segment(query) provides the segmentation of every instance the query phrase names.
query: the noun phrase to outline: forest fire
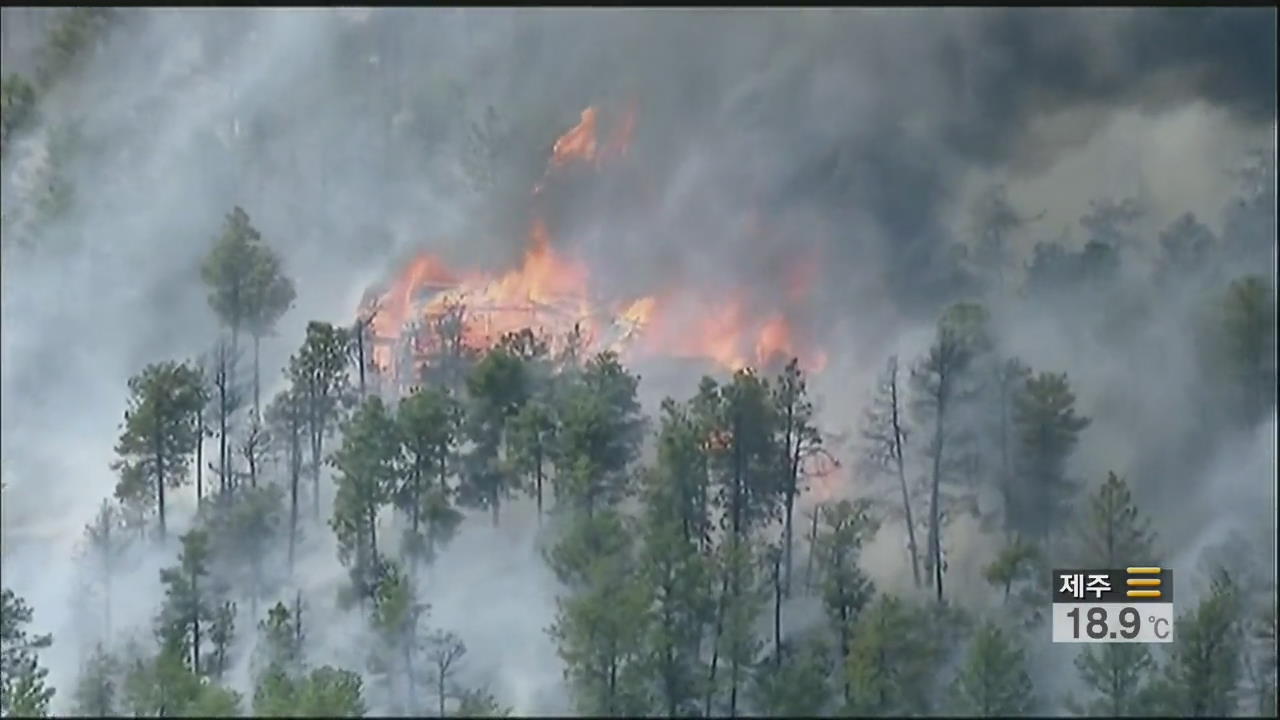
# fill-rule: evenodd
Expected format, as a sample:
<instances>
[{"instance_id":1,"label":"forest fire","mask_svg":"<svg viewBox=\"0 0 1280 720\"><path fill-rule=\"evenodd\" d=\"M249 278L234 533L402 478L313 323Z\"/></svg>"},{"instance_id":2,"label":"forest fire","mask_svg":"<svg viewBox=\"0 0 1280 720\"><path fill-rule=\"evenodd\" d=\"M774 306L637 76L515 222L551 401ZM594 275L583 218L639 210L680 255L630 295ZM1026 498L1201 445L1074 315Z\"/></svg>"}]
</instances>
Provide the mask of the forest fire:
<instances>
[{"instance_id":1,"label":"forest fire","mask_svg":"<svg viewBox=\"0 0 1280 720\"><path fill-rule=\"evenodd\" d=\"M412 363L434 343L432 325L451 313L462 318L461 333L469 348L491 347L503 334L529 327L546 337L553 346L576 333L590 351L612 349L627 358L664 357L705 360L729 369L766 365L796 356L808 371L818 372L826 365L823 351L801 345L784 309L772 308L757 315L742 292L712 299L705 288L677 287L638 297L605 299L592 282L590 269L581 261L556 250L548 224L534 212L521 265L504 272L452 269L430 252L413 258L382 293L370 296L361 314L372 317L373 361L381 373L396 375L407 348ZM583 163L595 165L627 156L635 120L634 107L621 114L611 126L607 141L600 142L600 111L592 105L582 112L580 122L555 141L543 183L568 164ZM786 269L783 288L788 307L804 304L812 287L816 265L807 259Z\"/></svg>"}]
</instances>

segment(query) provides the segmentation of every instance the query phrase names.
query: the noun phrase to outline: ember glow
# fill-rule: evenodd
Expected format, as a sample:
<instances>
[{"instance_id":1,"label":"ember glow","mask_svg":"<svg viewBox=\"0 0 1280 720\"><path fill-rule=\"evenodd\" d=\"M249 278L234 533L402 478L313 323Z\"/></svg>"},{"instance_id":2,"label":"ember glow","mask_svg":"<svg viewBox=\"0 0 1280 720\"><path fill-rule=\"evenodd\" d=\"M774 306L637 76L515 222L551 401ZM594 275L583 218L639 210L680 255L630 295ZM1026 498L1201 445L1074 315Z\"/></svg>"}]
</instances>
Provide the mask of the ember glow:
<instances>
[{"instance_id":1,"label":"ember glow","mask_svg":"<svg viewBox=\"0 0 1280 720\"><path fill-rule=\"evenodd\" d=\"M787 307L756 307L742 291L715 298L707 287L671 287L641 297L609 298L592 285L590 267L556 249L547 223L536 212L528 232L526 251L519 266L505 271L486 269L454 270L429 251L417 255L362 312L373 315L370 325L374 335L373 361L382 372L394 375L404 355L394 348L408 346L419 352L433 321L461 307L465 318L464 335L469 347L491 347L503 334L529 327L548 338L553 346L577 329L592 350L611 349L628 359L663 357L706 360L728 369L779 363L795 356L808 371L819 372L826 364L825 352L800 344L788 314L807 303L818 266L815 258L805 256L784 269L779 295ZM635 125L634 107L620 113L607 127L607 141L598 140L602 126L598 107L585 108L578 123L555 142L543 180L533 189L536 196L559 169L578 162L596 167L626 158ZM758 233L760 224L751 218L747 223Z\"/></svg>"}]
</instances>

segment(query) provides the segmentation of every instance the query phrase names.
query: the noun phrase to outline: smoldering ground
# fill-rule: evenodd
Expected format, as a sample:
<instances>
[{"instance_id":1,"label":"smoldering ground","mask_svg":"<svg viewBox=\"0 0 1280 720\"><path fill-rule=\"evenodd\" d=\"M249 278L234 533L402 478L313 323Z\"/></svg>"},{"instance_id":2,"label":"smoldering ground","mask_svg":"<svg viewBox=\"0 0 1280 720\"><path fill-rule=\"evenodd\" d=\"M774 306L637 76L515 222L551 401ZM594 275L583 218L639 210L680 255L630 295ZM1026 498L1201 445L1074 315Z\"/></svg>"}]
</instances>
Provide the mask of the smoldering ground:
<instances>
[{"instance_id":1,"label":"smoldering ground","mask_svg":"<svg viewBox=\"0 0 1280 720\"><path fill-rule=\"evenodd\" d=\"M35 605L37 626L59 639L45 657L65 703L78 668L84 609L71 601L74 551L84 525L116 482L108 467L131 376L148 362L203 353L217 333L197 270L226 212L239 204L281 254L298 287L298 302L263 348L267 398L309 319L348 323L363 292L417 250L429 249L458 262L504 269L524 250L530 190L544 171L551 143L590 104L639 108L630 159L645 209L628 211L626 194L575 207L572 226L553 238L560 248L583 255L603 286L640 290L670 281L745 289L764 308L777 299L777 258L809 251L820 259L811 297L794 319L827 348L833 361L814 382L826 426L849 432L886 355L920 356L941 303L975 292L952 250L969 239L967 202L990 182L1007 182L1015 205L1046 218L1018 233L1019 252L1073 224L1092 198L1146 196L1154 229L1188 208L1218 232L1236 187L1225 172L1254 147L1274 148L1276 67L1274 10L1205 9L1152 10L360 11L119 10L86 64L41 95L38 121L15 138L4 159L3 371L4 581ZM1274 446L1215 444L1194 464L1167 459L1186 437L1189 397L1169 390L1193 382L1182 315L1157 313L1145 333L1119 338L1069 335L1069 307L1029 313L995 307L1001 334L1033 367L1068 372L1093 425L1084 436L1075 474L1094 480L1108 469L1129 473L1172 555L1190 567L1237 511L1274 497ZM458 631L470 646L469 666L520 712L565 708L553 646L544 635L557 590L536 550L514 555L471 520L438 567L430 623ZM323 662L359 644L360 620L331 607L338 571L327 531L312 529L300 574L322 621L315 624ZM61 169L74 189L72 205L33 245L21 242L29 198L40 190L50 137L70 125L79 129L77 148ZM154 570L173 561L173 544L141 558L118 587L116 626L146 630L157 589ZM5 70L33 68L52 11L4 8L3 21L32 31L5 36ZM884 585L902 577L900 542L887 528L867 561ZM471 138L491 107L497 120L478 159ZM1167 483L1205 493L1214 502L1173 501ZM754 212L768 228L744 242L741 227ZM694 378L644 393L688 395ZM960 568L968 547L958 534L950 551Z\"/></svg>"}]
</instances>

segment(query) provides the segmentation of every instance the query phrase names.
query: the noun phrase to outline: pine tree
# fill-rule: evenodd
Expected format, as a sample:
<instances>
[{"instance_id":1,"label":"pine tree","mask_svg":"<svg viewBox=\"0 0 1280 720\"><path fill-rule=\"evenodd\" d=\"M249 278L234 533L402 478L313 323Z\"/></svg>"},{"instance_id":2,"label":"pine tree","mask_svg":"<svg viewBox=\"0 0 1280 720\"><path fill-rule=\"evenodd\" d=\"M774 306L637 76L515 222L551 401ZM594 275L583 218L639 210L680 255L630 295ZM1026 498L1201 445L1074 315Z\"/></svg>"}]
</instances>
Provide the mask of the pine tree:
<instances>
[{"instance_id":1,"label":"pine tree","mask_svg":"<svg viewBox=\"0 0 1280 720\"><path fill-rule=\"evenodd\" d=\"M432 688L438 702L438 717L446 717L446 703L452 691L451 681L457 670L457 665L466 653L466 646L453 632L436 631L426 639L427 659L431 666Z\"/></svg>"},{"instance_id":2,"label":"pine tree","mask_svg":"<svg viewBox=\"0 0 1280 720\"><path fill-rule=\"evenodd\" d=\"M679 496L681 488L661 473L653 471L646 475L646 503L640 531L643 542L639 555L640 587L647 592L647 618L643 624L647 631L641 672L656 698L653 710L672 716L696 713L701 695L700 678L705 677L705 663L699 658L703 631L711 610L711 601L706 592L711 567L699 552L699 545L684 534Z\"/></svg>"},{"instance_id":3,"label":"pine tree","mask_svg":"<svg viewBox=\"0 0 1280 720\"><path fill-rule=\"evenodd\" d=\"M979 627L972 640L968 654L952 686L953 703L952 710L960 714L984 717L1006 717L1029 714L1035 707L1032 682L1026 670L1024 651L1003 630L989 622Z\"/></svg>"},{"instance_id":4,"label":"pine tree","mask_svg":"<svg viewBox=\"0 0 1280 720\"><path fill-rule=\"evenodd\" d=\"M584 714L623 715L639 712L643 707L643 695L637 682L642 659L646 600L635 565L632 529L627 521L612 509L605 509L588 516L578 516L563 539L552 551L549 560L558 577L570 587L570 595L557 599L557 612L549 632L565 665L564 672L576 708Z\"/></svg>"},{"instance_id":5,"label":"pine tree","mask_svg":"<svg viewBox=\"0 0 1280 720\"><path fill-rule=\"evenodd\" d=\"M278 668L271 670L258 682L253 699L254 715L262 717L364 717L366 710L363 694L364 684L360 675L351 671L324 665L297 679L286 674Z\"/></svg>"},{"instance_id":6,"label":"pine tree","mask_svg":"<svg viewBox=\"0 0 1280 720\"><path fill-rule=\"evenodd\" d=\"M307 418L303 397L294 386L280 392L267 408L267 417L275 437L282 439L283 451L287 457L289 505L287 554L290 573L293 569L298 536L299 494L303 463L302 441Z\"/></svg>"},{"instance_id":7,"label":"pine tree","mask_svg":"<svg viewBox=\"0 0 1280 720\"><path fill-rule=\"evenodd\" d=\"M252 225L246 212L237 206L226 216L221 232L201 266L201 277L209 289L208 303L217 317L231 332L233 352L238 349L239 334L249 319L251 298L254 292L253 278L261 250L261 235Z\"/></svg>"},{"instance_id":8,"label":"pine tree","mask_svg":"<svg viewBox=\"0 0 1280 720\"><path fill-rule=\"evenodd\" d=\"M165 532L165 490L186 484L188 458L194 451L198 440L194 421L195 415L203 405L202 384L198 371L185 364L165 362L150 365L129 380L130 403L115 451L119 458L113 466L123 474L116 491L117 497L157 509L161 537Z\"/></svg>"},{"instance_id":9,"label":"pine tree","mask_svg":"<svg viewBox=\"0 0 1280 720\"><path fill-rule=\"evenodd\" d=\"M29 635L25 627L33 621L33 612L23 599L5 587L0 593L0 716L44 716L48 714L50 702L56 690L46 685L48 670L38 664L38 652L52 645L52 635Z\"/></svg>"},{"instance_id":10,"label":"pine tree","mask_svg":"<svg viewBox=\"0 0 1280 720\"><path fill-rule=\"evenodd\" d=\"M1215 331L1205 339L1211 356L1216 362L1216 379L1225 387L1230 407L1239 409L1239 417L1248 426L1264 418L1267 412L1275 407L1276 386L1276 293L1271 280L1258 274L1239 277L1231 283L1220 302Z\"/></svg>"},{"instance_id":11,"label":"pine tree","mask_svg":"<svg viewBox=\"0 0 1280 720\"><path fill-rule=\"evenodd\" d=\"M421 623L429 611L429 605L418 600L410 578L394 562L386 562L374 591L371 623L379 641L370 658L371 667L385 676L391 687L401 686L403 691L399 699L407 709L417 707L415 683L418 671L415 667L415 661L424 645Z\"/></svg>"},{"instance_id":12,"label":"pine tree","mask_svg":"<svg viewBox=\"0 0 1280 720\"><path fill-rule=\"evenodd\" d=\"M990 584L1002 588L1004 602L1008 604L1014 585L1022 581L1035 583L1038 579L1037 572L1040 568L1040 550L1034 543L1015 535L1001 550L993 562L984 569L984 577Z\"/></svg>"},{"instance_id":13,"label":"pine tree","mask_svg":"<svg viewBox=\"0 0 1280 720\"><path fill-rule=\"evenodd\" d=\"M807 638L800 642L789 642L783 649L783 657L779 663L761 663L757 668L751 695L754 705L769 716L782 717L823 716L830 702L830 670L828 666L829 649L818 638Z\"/></svg>"},{"instance_id":14,"label":"pine tree","mask_svg":"<svg viewBox=\"0 0 1280 720\"><path fill-rule=\"evenodd\" d=\"M1105 482L1089 500L1088 513L1080 539L1080 558L1083 565L1089 567L1119 567L1141 563L1157 565L1160 558L1156 556L1156 539L1149 520L1141 515L1132 498L1132 493L1126 480L1110 471Z\"/></svg>"},{"instance_id":15,"label":"pine tree","mask_svg":"<svg viewBox=\"0 0 1280 720\"><path fill-rule=\"evenodd\" d=\"M195 717L239 717L241 713L242 696L237 692L227 687L211 683L203 684L193 700L181 711L183 714Z\"/></svg>"},{"instance_id":16,"label":"pine tree","mask_svg":"<svg viewBox=\"0 0 1280 720\"><path fill-rule=\"evenodd\" d=\"M720 389L719 422L718 435L722 442L720 470L717 477L718 490L715 501L725 514L728 527L734 536L743 536L777 519L782 507L782 484L779 479L784 470L783 449L778 446L776 410L772 403L769 383L749 369L736 371L731 382Z\"/></svg>"},{"instance_id":17,"label":"pine tree","mask_svg":"<svg viewBox=\"0 0 1280 720\"><path fill-rule=\"evenodd\" d=\"M557 414L559 419L555 462L557 467L556 490L558 501L568 503L568 507L588 515L603 507L610 507L619 502L631 492L629 468L638 455L643 427L643 420L636 394L638 379L624 368L613 353L601 353L588 361L578 376L566 384L558 403Z\"/></svg>"},{"instance_id":18,"label":"pine tree","mask_svg":"<svg viewBox=\"0 0 1280 720\"><path fill-rule=\"evenodd\" d=\"M688 405L677 403L669 398L661 404L661 418L657 441L657 462L650 486L651 502L667 504L669 511L679 523L682 539L696 549L705 549L712 540L710 481L708 470L708 455L704 446L706 439L700 431L698 420Z\"/></svg>"},{"instance_id":19,"label":"pine tree","mask_svg":"<svg viewBox=\"0 0 1280 720\"><path fill-rule=\"evenodd\" d=\"M209 398L212 402L216 425L213 432L218 438L218 464L210 469L217 474L219 481L219 500L226 500L234 493L237 476L235 468L232 436L235 430L235 416L243 405L242 389L236 379L236 372L240 359L239 351L224 337L220 337L213 351L213 371L210 388L201 388L209 392Z\"/></svg>"},{"instance_id":20,"label":"pine tree","mask_svg":"<svg viewBox=\"0 0 1280 720\"><path fill-rule=\"evenodd\" d=\"M1015 464L1020 480L1013 493L1014 502L1010 508L1013 529L1036 538L1047 538L1065 513L1063 509L1075 485L1066 475L1066 463L1078 442L1078 434L1089 425L1090 419L1076 415L1075 397L1064 374L1041 373L1029 379L1014 399L1014 422L1018 439Z\"/></svg>"},{"instance_id":21,"label":"pine tree","mask_svg":"<svg viewBox=\"0 0 1280 720\"><path fill-rule=\"evenodd\" d=\"M1078 714L1109 717L1131 716L1145 714L1149 708L1148 683L1155 668L1155 662L1146 646L1125 643L1101 645L1097 649L1087 648L1078 655L1074 662L1081 679L1090 692L1091 697L1083 707L1074 707Z\"/></svg>"},{"instance_id":22,"label":"pine tree","mask_svg":"<svg viewBox=\"0 0 1280 720\"><path fill-rule=\"evenodd\" d=\"M258 487L258 480L267 459L272 454L272 447L273 437L262 421L256 408L249 419L249 425L241 444L240 450L246 466L250 489L255 491Z\"/></svg>"},{"instance_id":23,"label":"pine tree","mask_svg":"<svg viewBox=\"0 0 1280 720\"><path fill-rule=\"evenodd\" d=\"M178 565L160 570L160 578L165 587L165 600L156 622L156 630L163 654L170 658L178 659L197 676L201 674L204 645L209 639L205 634L215 612L209 585L209 542L207 532L195 528L181 537L181 548Z\"/></svg>"},{"instance_id":24,"label":"pine tree","mask_svg":"<svg viewBox=\"0 0 1280 720\"><path fill-rule=\"evenodd\" d=\"M256 615L259 600L269 591L267 565L284 529L284 510L281 489L275 485L264 485L257 488L250 488L222 507L207 512L207 528L210 533L211 549L220 576L233 579L246 590L251 602L250 613Z\"/></svg>"},{"instance_id":25,"label":"pine tree","mask_svg":"<svg viewBox=\"0 0 1280 720\"><path fill-rule=\"evenodd\" d=\"M717 635L717 646L727 673L724 684L728 686L727 712L730 717L737 717L740 700L763 644L755 632L756 621L764 607L764 598L755 572L760 560L757 549L749 538L729 540L722 545L721 570L729 581L723 585L721 610L723 621L723 632Z\"/></svg>"},{"instance_id":26,"label":"pine tree","mask_svg":"<svg viewBox=\"0 0 1280 720\"><path fill-rule=\"evenodd\" d=\"M281 261L276 252L267 245L263 244L256 248L245 288L245 325L253 340L253 408L255 416L260 414L260 346L262 338L272 334L278 321L292 305L297 295L293 281L283 273Z\"/></svg>"},{"instance_id":27,"label":"pine tree","mask_svg":"<svg viewBox=\"0 0 1280 720\"><path fill-rule=\"evenodd\" d=\"M320 477L323 459L324 441L334 430L352 395L348 373L347 353L348 339L345 331L330 324L312 321L308 324L303 345L290 360L287 372L294 392L298 394L309 444L313 507L316 520L320 515Z\"/></svg>"},{"instance_id":28,"label":"pine tree","mask_svg":"<svg viewBox=\"0 0 1280 720\"><path fill-rule=\"evenodd\" d=\"M360 676L352 671L324 666L311 671L298 694L299 698L296 713L303 716L362 717L365 712L365 704L363 698L363 682Z\"/></svg>"},{"instance_id":29,"label":"pine tree","mask_svg":"<svg viewBox=\"0 0 1280 720\"><path fill-rule=\"evenodd\" d=\"M843 667L850 691L846 712L856 716L891 716L920 715L929 713L930 689L941 649L938 641L931 633L931 624L925 613L890 595L882 595L864 611L855 624L848 660Z\"/></svg>"},{"instance_id":30,"label":"pine tree","mask_svg":"<svg viewBox=\"0 0 1280 720\"><path fill-rule=\"evenodd\" d=\"M874 596L874 585L859 565L861 547L873 535L877 528L865 501L854 502L843 500L823 509L823 531L818 535L816 553L821 575L821 594L823 605L836 637L839 666L843 667L848 661L855 626L862 612ZM846 680L843 691L845 703L851 699L851 686Z\"/></svg>"},{"instance_id":31,"label":"pine tree","mask_svg":"<svg viewBox=\"0 0 1280 720\"><path fill-rule=\"evenodd\" d=\"M378 516L382 507L390 502L399 477L400 446L394 417L390 415L379 396L370 396L345 425L341 448L333 453L330 461L337 471L337 489L331 525L339 541L339 557L343 565L351 569L353 582L360 597L367 597L372 592L381 563L377 539Z\"/></svg>"},{"instance_id":32,"label":"pine tree","mask_svg":"<svg viewBox=\"0 0 1280 720\"><path fill-rule=\"evenodd\" d=\"M433 389L415 389L411 395L401 400L396 417L396 422L404 465L394 497L395 503L410 520L410 526L406 533L404 546L413 557L424 557L429 564L435 559L436 547L449 542L463 517L450 503L453 491L448 482L451 462L458 443L457 419L459 411L454 400L441 391Z\"/></svg>"},{"instance_id":33,"label":"pine tree","mask_svg":"<svg viewBox=\"0 0 1280 720\"><path fill-rule=\"evenodd\" d=\"M221 679L228 668L230 650L235 637L235 626L236 604L225 600L214 608L211 617L209 628L209 640L212 648L205 660L204 667L208 668L210 676L216 679Z\"/></svg>"},{"instance_id":34,"label":"pine tree","mask_svg":"<svg viewBox=\"0 0 1280 720\"><path fill-rule=\"evenodd\" d=\"M173 649L162 647L159 653L152 657L134 657L126 670L123 685L126 706L136 717L151 716L180 715L196 698L201 692L200 678L188 667L186 659Z\"/></svg>"},{"instance_id":35,"label":"pine tree","mask_svg":"<svg viewBox=\"0 0 1280 720\"><path fill-rule=\"evenodd\" d=\"M264 668L275 668L292 676L297 675L304 663L303 632L301 614L301 597L299 592L296 609L292 611L282 602L278 602L268 610L266 618L258 623L258 627L261 640L259 662Z\"/></svg>"},{"instance_id":36,"label":"pine tree","mask_svg":"<svg viewBox=\"0 0 1280 720\"><path fill-rule=\"evenodd\" d=\"M955 418L976 393L974 368L990 349L991 343L987 328L989 315L985 308L975 303L958 303L949 307L938 322L934 343L912 371L913 408L921 423L929 428L930 438L924 448L930 465L928 480L930 497L927 524L929 529L925 559L928 585L934 587L939 603L944 599L942 544L943 499L942 484L959 450Z\"/></svg>"},{"instance_id":37,"label":"pine tree","mask_svg":"<svg viewBox=\"0 0 1280 720\"><path fill-rule=\"evenodd\" d=\"M118 677L120 673L119 660L99 643L82 667L74 698L75 702L75 712L79 715L105 717L117 714L119 695Z\"/></svg>"},{"instance_id":38,"label":"pine tree","mask_svg":"<svg viewBox=\"0 0 1280 720\"><path fill-rule=\"evenodd\" d=\"M1152 697L1159 698L1162 712L1183 717L1223 717L1236 712L1241 681L1244 641L1239 590L1232 578L1224 571L1218 571L1213 579L1209 593L1198 605L1178 618L1175 641L1161 680L1152 691Z\"/></svg>"},{"instance_id":39,"label":"pine tree","mask_svg":"<svg viewBox=\"0 0 1280 720\"><path fill-rule=\"evenodd\" d=\"M136 716L170 716L231 717L239 715L242 698L237 692L199 675L188 666L189 659L178 653L171 647L162 646L157 654L149 656L135 647L129 654L121 686L126 711Z\"/></svg>"},{"instance_id":40,"label":"pine tree","mask_svg":"<svg viewBox=\"0 0 1280 720\"><path fill-rule=\"evenodd\" d=\"M803 470L804 462L821 450L822 436L813 423L814 408L808 397L807 383L797 358L791 358L775 384L774 401L782 451L783 485L783 563L784 573L782 584L786 593L790 593L793 562L794 509L797 497L805 490ZM913 564L915 561L915 545L912 539Z\"/></svg>"},{"instance_id":41,"label":"pine tree","mask_svg":"<svg viewBox=\"0 0 1280 720\"><path fill-rule=\"evenodd\" d=\"M499 524L501 500L515 489L517 479L506 464L508 421L517 415L529 398L530 390L526 364L519 357L502 346L490 349L466 377L469 402L466 429L473 448L467 457L462 500L472 506L490 510L495 527Z\"/></svg>"},{"instance_id":42,"label":"pine tree","mask_svg":"<svg viewBox=\"0 0 1280 720\"><path fill-rule=\"evenodd\" d=\"M112 632L112 608L113 592L112 581L120 563L130 547L130 538L127 533L126 519L120 507L104 498L93 521L85 526L85 559L92 564L103 593L103 636L109 640Z\"/></svg>"},{"instance_id":43,"label":"pine tree","mask_svg":"<svg viewBox=\"0 0 1280 720\"><path fill-rule=\"evenodd\" d=\"M522 476L535 500L540 523L543 515L544 489L555 441L556 422L551 407L539 397L526 404L509 422L508 439L512 463L516 472Z\"/></svg>"},{"instance_id":44,"label":"pine tree","mask_svg":"<svg viewBox=\"0 0 1280 720\"><path fill-rule=\"evenodd\" d=\"M1080 564L1087 567L1123 567L1129 565L1159 565L1161 561L1155 550L1156 539L1148 519L1141 515L1133 501L1127 480L1109 472L1107 479L1089 500L1088 513L1082 526L1078 541ZM1148 647L1137 644L1106 644L1084 648L1074 663L1090 695L1083 706L1074 708L1080 714L1119 716L1140 714L1149 703L1148 691L1156 665Z\"/></svg>"},{"instance_id":45,"label":"pine tree","mask_svg":"<svg viewBox=\"0 0 1280 720\"><path fill-rule=\"evenodd\" d=\"M1013 534L1015 519L1012 510L1017 502L1015 464L1017 450L1014 429L1014 413L1015 401L1031 374L1031 369L1015 356L997 364L994 371L994 385L990 400L994 403L995 421L992 430L997 440L999 456L999 490L1003 505L1002 526L1006 536Z\"/></svg>"}]
</instances>

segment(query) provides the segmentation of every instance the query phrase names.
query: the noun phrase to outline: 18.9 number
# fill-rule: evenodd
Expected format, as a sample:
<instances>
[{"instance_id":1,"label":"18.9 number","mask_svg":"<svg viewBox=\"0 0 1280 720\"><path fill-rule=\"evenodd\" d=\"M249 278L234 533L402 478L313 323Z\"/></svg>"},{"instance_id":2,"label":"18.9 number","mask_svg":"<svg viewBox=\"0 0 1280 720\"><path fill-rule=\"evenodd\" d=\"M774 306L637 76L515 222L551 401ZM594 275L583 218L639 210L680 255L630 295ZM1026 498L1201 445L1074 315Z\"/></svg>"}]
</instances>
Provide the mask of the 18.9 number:
<instances>
[{"instance_id":1,"label":"18.9 number","mask_svg":"<svg viewBox=\"0 0 1280 720\"><path fill-rule=\"evenodd\" d=\"M1089 637L1096 639L1102 639L1108 636L1108 614L1106 609L1102 607L1093 607L1088 610L1086 617L1086 625L1085 630ZM1120 609L1118 620L1120 627L1118 634L1126 639L1134 639L1140 631L1141 617L1138 611L1130 606ZM1073 637L1080 638L1080 608L1076 607L1066 614L1073 620Z\"/></svg>"}]
</instances>

